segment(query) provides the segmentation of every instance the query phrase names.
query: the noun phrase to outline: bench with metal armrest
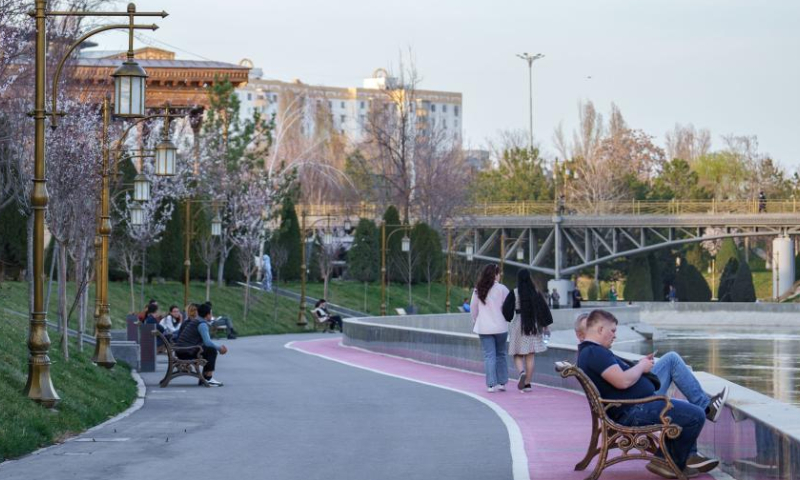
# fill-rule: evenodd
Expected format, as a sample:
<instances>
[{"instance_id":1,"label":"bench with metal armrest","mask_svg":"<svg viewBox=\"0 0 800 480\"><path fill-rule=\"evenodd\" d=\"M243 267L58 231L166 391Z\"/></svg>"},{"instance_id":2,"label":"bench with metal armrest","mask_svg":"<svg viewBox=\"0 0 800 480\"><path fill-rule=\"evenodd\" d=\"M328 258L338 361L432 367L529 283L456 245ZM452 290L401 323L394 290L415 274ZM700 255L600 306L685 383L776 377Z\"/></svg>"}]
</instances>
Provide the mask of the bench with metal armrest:
<instances>
[{"instance_id":1,"label":"bench with metal armrest","mask_svg":"<svg viewBox=\"0 0 800 480\"><path fill-rule=\"evenodd\" d=\"M206 387L210 386L202 373L202 368L206 365L207 360L203 358L203 347L198 345L194 346L180 347L174 346L161 332L156 329L152 332L156 338L160 338L165 348L168 359L168 366L164 377L159 384L161 388L165 388L170 382L173 379L180 376L191 376L197 378ZM182 359L177 356L178 352L189 352L197 355Z\"/></svg>"},{"instance_id":2,"label":"bench with metal armrest","mask_svg":"<svg viewBox=\"0 0 800 480\"><path fill-rule=\"evenodd\" d=\"M669 439L676 439L683 430L680 426L672 423L670 417L665 414L673 407L670 399L665 396L653 396L632 400L606 400L601 397L595 385L581 369L567 361L555 363L555 368L562 378L575 377L581 386L587 398L592 416L592 434L586 455L575 467L576 471L585 470L594 457L599 456L592 474L585 480L597 480L606 467L628 460L647 460L657 463L674 473L679 480L686 480L685 476L673 461L665 443ZM610 418L607 412L609 408L647 403L662 400L665 404L660 414L661 423L634 427L621 425ZM609 459L609 452L618 448L622 453ZM656 452L661 452L661 456L656 456Z\"/></svg>"}]
</instances>

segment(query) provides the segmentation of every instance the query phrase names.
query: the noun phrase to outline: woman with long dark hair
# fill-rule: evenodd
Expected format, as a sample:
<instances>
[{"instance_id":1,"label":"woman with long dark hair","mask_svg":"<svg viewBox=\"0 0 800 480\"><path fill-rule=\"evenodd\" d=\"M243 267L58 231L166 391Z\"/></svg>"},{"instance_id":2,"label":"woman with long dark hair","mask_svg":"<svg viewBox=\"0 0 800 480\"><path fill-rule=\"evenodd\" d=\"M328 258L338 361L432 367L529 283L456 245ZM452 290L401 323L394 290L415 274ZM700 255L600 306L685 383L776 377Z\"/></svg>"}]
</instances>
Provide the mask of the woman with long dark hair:
<instances>
[{"instance_id":1,"label":"woman with long dark hair","mask_svg":"<svg viewBox=\"0 0 800 480\"><path fill-rule=\"evenodd\" d=\"M508 380L508 368L506 356L508 329L508 324L503 315L502 306L510 290L499 282L500 272L498 265L490 264L485 266L480 275L470 303L470 312L474 326L473 332L479 335L484 358L488 392L505 391L505 385Z\"/></svg>"},{"instance_id":2,"label":"woman with long dark hair","mask_svg":"<svg viewBox=\"0 0 800 480\"><path fill-rule=\"evenodd\" d=\"M509 327L509 355L513 356L515 365L520 374L518 389L522 392L530 392L534 366L534 354L545 352L547 348L543 340L543 334L552 322L552 316L543 297L537 290L528 271L521 268L517 275L517 285L512 294L508 296L506 302L513 301L516 314Z\"/></svg>"}]
</instances>

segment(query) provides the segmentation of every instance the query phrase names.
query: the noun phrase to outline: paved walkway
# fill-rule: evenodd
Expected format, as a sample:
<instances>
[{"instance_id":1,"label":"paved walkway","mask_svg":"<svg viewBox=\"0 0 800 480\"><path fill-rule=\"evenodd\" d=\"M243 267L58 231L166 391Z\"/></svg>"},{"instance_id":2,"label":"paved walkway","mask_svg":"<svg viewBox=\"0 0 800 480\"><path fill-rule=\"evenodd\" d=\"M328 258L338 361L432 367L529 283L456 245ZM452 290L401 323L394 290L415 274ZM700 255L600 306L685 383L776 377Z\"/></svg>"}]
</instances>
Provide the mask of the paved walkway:
<instances>
[{"instance_id":1,"label":"paved walkway","mask_svg":"<svg viewBox=\"0 0 800 480\"><path fill-rule=\"evenodd\" d=\"M521 394L513 388L503 393L485 393L482 376L341 346L339 336L292 335L245 338L230 342L231 352L218 360L218 378L226 383L226 387L205 390L184 376L165 389L158 388L159 373L143 374L148 389L144 407L126 418L58 446L0 466L0 479L61 479L224 478L299 480L364 479L541 480L584 479L590 472L573 472L573 466L584 455L589 436L589 413L585 399L575 393L536 385L531 394ZM627 462L610 468L600 479L615 480L655 480L641 462Z\"/></svg>"},{"instance_id":2,"label":"paved walkway","mask_svg":"<svg viewBox=\"0 0 800 480\"><path fill-rule=\"evenodd\" d=\"M0 480L126 480L195 478L302 480L512 479L508 436L503 424L490 408L461 394L372 373L287 349L283 346L290 341L314 339L313 334L240 338L226 343L231 351L218 359L218 377L226 386L213 389L199 387L187 377L179 378L163 390L157 385L163 373L142 374L148 388L144 407L124 419L66 443L0 466Z\"/></svg>"}]
</instances>

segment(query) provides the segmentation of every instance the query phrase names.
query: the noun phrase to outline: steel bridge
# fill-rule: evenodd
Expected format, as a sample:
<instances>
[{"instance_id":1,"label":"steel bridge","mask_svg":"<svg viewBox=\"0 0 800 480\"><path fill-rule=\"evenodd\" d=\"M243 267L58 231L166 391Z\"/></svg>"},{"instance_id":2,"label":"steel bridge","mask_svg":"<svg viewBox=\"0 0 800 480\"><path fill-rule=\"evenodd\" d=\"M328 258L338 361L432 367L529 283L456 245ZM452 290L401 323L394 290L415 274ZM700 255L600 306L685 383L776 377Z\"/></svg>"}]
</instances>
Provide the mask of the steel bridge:
<instances>
[{"instance_id":1,"label":"steel bridge","mask_svg":"<svg viewBox=\"0 0 800 480\"><path fill-rule=\"evenodd\" d=\"M771 237L788 239L800 233L800 207L794 199L763 201L669 201L657 202L637 201L582 204L543 202L516 202L473 205L457 213L447 224L448 241L444 249L445 253L529 269L552 276L557 280L577 273L584 269L619 258L690 243L727 238ZM362 217L379 220L382 214L380 207L364 203L355 205L298 206L311 218L322 218L329 214L340 219ZM791 251L783 250L785 258L791 256L793 268L794 248L789 239ZM783 272L779 275L789 276L790 272Z\"/></svg>"}]
</instances>

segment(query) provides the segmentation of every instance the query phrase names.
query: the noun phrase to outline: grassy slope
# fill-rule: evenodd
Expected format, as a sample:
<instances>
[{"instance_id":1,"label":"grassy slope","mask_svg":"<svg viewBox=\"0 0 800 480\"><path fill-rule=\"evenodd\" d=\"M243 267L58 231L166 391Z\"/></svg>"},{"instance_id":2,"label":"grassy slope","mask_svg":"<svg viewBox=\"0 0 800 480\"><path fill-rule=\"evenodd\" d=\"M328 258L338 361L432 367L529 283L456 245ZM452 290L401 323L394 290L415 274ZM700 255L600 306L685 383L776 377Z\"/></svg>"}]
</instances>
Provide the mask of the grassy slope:
<instances>
[{"instance_id":1,"label":"grassy slope","mask_svg":"<svg viewBox=\"0 0 800 480\"><path fill-rule=\"evenodd\" d=\"M301 331L296 325L298 307L297 302L283 297L277 297L278 303L275 309L275 296L251 290L251 305L247 321L243 321L243 288L230 286L222 288L212 286L210 298L216 315L227 315L233 320L235 328L245 335L283 333ZM117 329L125 328L124 319L130 309L130 294L128 284L124 282L110 282L109 287L109 302L111 306L112 328ZM183 284L176 282L168 282L164 284L145 285L144 294L145 301L154 297L158 302L163 312L172 304L180 305L183 300ZM20 312L27 312L27 284L19 282L5 282L0 285L0 306ZM191 283L190 294L191 301L198 302L205 300L205 286L201 282ZM57 306L56 284L50 298L49 319L53 321ZM73 303L75 286L70 284L68 290L68 303ZM138 284L135 290L136 309L141 308ZM70 328L77 328L77 308L71 319ZM94 312L94 289L90 286L89 301ZM93 320L90 314L87 319L87 333L93 330Z\"/></svg>"},{"instance_id":2,"label":"grassy slope","mask_svg":"<svg viewBox=\"0 0 800 480\"><path fill-rule=\"evenodd\" d=\"M62 400L54 411L46 410L21 394L27 380L27 319L0 311L0 461L22 455L95 425L124 410L132 403L136 393L136 386L126 365L120 364L110 371L93 365L90 360L93 351L89 345L83 353L77 352L77 345L73 344L69 362L65 362L60 353L55 332L50 332L52 346L49 355L52 361L51 376L58 394ZM0 289L0 302L4 303L3 291Z\"/></svg>"},{"instance_id":3,"label":"grassy slope","mask_svg":"<svg viewBox=\"0 0 800 480\"><path fill-rule=\"evenodd\" d=\"M365 295L363 282L334 280L329 285L328 301L345 307L375 315L380 315L381 287L379 283L367 284L366 309L364 303ZM442 313L445 309L446 288L444 284L434 283L431 288L431 295L429 300L427 284L412 285L412 294L413 304L419 309L419 313ZM391 283L387 289L387 314L396 314L394 308L406 308L408 304L408 296L407 285L403 284ZM463 298L469 297L469 290L453 286L451 292L451 312L458 312L457 307L461 305ZM309 296L319 298L323 297L323 283L308 283L306 291ZM300 292L300 282L290 282L279 286L293 291Z\"/></svg>"}]
</instances>

